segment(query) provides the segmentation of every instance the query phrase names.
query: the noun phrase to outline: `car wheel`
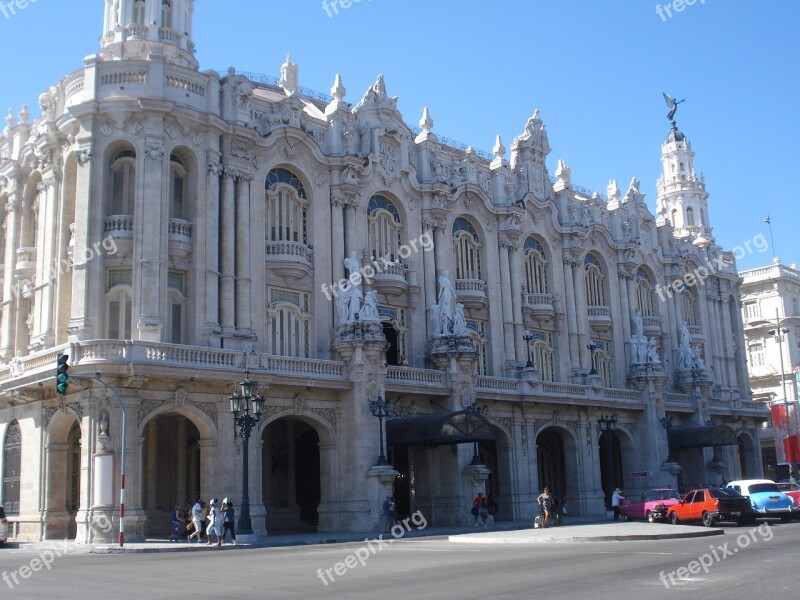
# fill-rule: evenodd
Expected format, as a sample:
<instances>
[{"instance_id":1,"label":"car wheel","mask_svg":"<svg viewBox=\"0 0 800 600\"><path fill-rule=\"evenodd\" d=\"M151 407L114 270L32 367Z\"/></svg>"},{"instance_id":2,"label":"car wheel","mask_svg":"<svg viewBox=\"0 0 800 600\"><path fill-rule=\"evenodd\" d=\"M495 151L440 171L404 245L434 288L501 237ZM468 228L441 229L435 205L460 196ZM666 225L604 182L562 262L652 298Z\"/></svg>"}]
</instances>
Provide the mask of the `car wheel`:
<instances>
[{"instance_id":1,"label":"car wheel","mask_svg":"<svg viewBox=\"0 0 800 600\"><path fill-rule=\"evenodd\" d=\"M714 518L712 514L708 512L704 512L702 516L702 520L703 524L707 527L711 527L715 524Z\"/></svg>"},{"instance_id":2,"label":"car wheel","mask_svg":"<svg viewBox=\"0 0 800 600\"><path fill-rule=\"evenodd\" d=\"M655 518L654 514L650 511L647 511L646 516L647 520L649 523L653 523L655 522Z\"/></svg>"},{"instance_id":3,"label":"car wheel","mask_svg":"<svg viewBox=\"0 0 800 600\"><path fill-rule=\"evenodd\" d=\"M672 512L671 514L670 512L670 521L673 525L677 525L681 522L676 512Z\"/></svg>"}]
</instances>

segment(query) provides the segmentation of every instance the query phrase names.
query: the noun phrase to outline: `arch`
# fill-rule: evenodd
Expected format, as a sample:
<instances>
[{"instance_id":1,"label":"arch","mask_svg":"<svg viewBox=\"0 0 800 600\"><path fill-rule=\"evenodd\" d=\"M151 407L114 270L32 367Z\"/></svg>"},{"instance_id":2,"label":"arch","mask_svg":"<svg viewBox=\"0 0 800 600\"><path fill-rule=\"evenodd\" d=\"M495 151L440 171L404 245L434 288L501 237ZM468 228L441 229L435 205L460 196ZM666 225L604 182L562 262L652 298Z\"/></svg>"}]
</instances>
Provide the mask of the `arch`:
<instances>
[{"instance_id":1,"label":"arch","mask_svg":"<svg viewBox=\"0 0 800 600\"><path fill-rule=\"evenodd\" d=\"M170 152L169 171L169 215L171 219L180 219L192 223L197 217L198 182L199 164L196 154L189 148L185 146L177 146ZM178 191L183 195L178 199ZM180 206L175 206L177 199Z\"/></svg>"},{"instance_id":2,"label":"arch","mask_svg":"<svg viewBox=\"0 0 800 600\"><path fill-rule=\"evenodd\" d=\"M370 198L367 207L369 251L373 260L384 258L393 262L400 262L398 251L402 243L402 234L404 225L401 213L394 201L383 194L375 194Z\"/></svg>"},{"instance_id":3,"label":"arch","mask_svg":"<svg viewBox=\"0 0 800 600\"><path fill-rule=\"evenodd\" d=\"M455 280L482 280L482 265L481 254L483 246L476 227L472 221L464 216L460 216L453 220L452 230L452 237L454 260L456 272Z\"/></svg>"},{"instance_id":4,"label":"arch","mask_svg":"<svg viewBox=\"0 0 800 600\"><path fill-rule=\"evenodd\" d=\"M137 428L137 434L139 438L143 437L147 426L149 422L158 417L169 413L173 413L187 418L197 429L200 434L200 440L211 440L216 439L217 433L217 426L206 413L190 404L186 403L180 408L176 408L174 403L167 403L156 408L144 416Z\"/></svg>"},{"instance_id":5,"label":"arch","mask_svg":"<svg viewBox=\"0 0 800 600\"><path fill-rule=\"evenodd\" d=\"M286 409L262 419L258 426L258 435L262 436L266 428L272 423L286 417L293 417L306 423L315 429L320 439L320 444L330 444L336 442L336 432L333 426L324 418L316 413L309 410L303 410L301 415L296 414L297 411L292 407L286 407Z\"/></svg>"},{"instance_id":6,"label":"arch","mask_svg":"<svg viewBox=\"0 0 800 600\"><path fill-rule=\"evenodd\" d=\"M654 277L648 268L641 264L637 269L636 276L637 299L638 307L642 317L657 317L655 306L653 286Z\"/></svg>"},{"instance_id":7,"label":"arch","mask_svg":"<svg viewBox=\"0 0 800 600\"><path fill-rule=\"evenodd\" d=\"M14 420L9 425L6 430L3 442L3 471L2 475L4 511L9 515L18 515L20 511L20 495L22 460L22 432L18 421Z\"/></svg>"},{"instance_id":8,"label":"arch","mask_svg":"<svg viewBox=\"0 0 800 600\"><path fill-rule=\"evenodd\" d=\"M488 442L480 442L478 445L480 461L492 471L484 484L487 497L491 494L498 503L500 508L496 516L496 520L509 520L513 518L512 499L513 494L511 465L513 444L511 442L512 437L509 431L499 423L487 416L487 420L491 423L496 440Z\"/></svg>"},{"instance_id":9,"label":"arch","mask_svg":"<svg viewBox=\"0 0 800 600\"><path fill-rule=\"evenodd\" d=\"M538 430L535 437L536 441L539 491L547 486L556 497L575 497L581 484L579 480L579 473L577 456L578 452L578 444L574 433L559 424L549 424Z\"/></svg>"},{"instance_id":10,"label":"arch","mask_svg":"<svg viewBox=\"0 0 800 600\"><path fill-rule=\"evenodd\" d=\"M307 197L304 186L299 177L293 171L283 167L275 167L268 172L265 182L266 239L271 242L286 242L297 243L308 246L311 235L311 221L309 217L310 203Z\"/></svg>"},{"instance_id":11,"label":"arch","mask_svg":"<svg viewBox=\"0 0 800 600\"><path fill-rule=\"evenodd\" d=\"M524 247L525 269L527 292L531 294L545 294L549 293L550 265L548 259L548 255L542 240L537 236L530 234L525 240Z\"/></svg>"},{"instance_id":12,"label":"arch","mask_svg":"<svg viewBox=\"0 0 800 600\"><path fill-rule=\"evenodd\" d=\"M119 215L135 215L135 201L137 188L138 156L137 151L131 143L121 141L110 146L107 152L108 160L105 171L107 180L106 187L106 216Z\"/></svg>"},{"instance_id":13,"label":"arch","mask_svg":"<svg viewBox=\"0 0 800 600\"><path fill-rule=\"evenodd\" d=\"M299 198L304 199L308 199L305 191L305 187L300 177L293 169L282 166L275 166L267 174L265 182L265 189L268 190L273 186L281 183L286 185L295 189Z\"/></svg>"},{"instance_id":14,"label":"arch","mask_svg":"<svg viewBox=\"0 0 800 600\"><path fill-rule=\"evenodd\" d=\"M267 313L267 340L268 352L275 355L308 358L311 352L311 338L312 334L310 305L311 299L309 292L291 290L269 286L269 301Z\"/></svg>"},{"instance_id":15,"label":"arch","mask_svg":"<svg viewBox=\"0 0 800 600\"><path fill-rule=\"evenodd\" d=\"M587 307L603 307L607 306L607 281L605 263L595 252L588 252L584 258L584 264L586 287Z\"/></svg>"},{"instance_id":16,"label":"arch","mask_svg":"<svg viewBox=\"0 0 800 600\"><path fill-rule=\"evenodd\" d=\"M44 505L46 513L44 535L44 539L74 539L77 534L76 516L83 503L80 493L81 481L82 432L79 418L72 409L57 411L48 425L45 436L45 457L46 487Z\"/></svg>"}]
</instances>

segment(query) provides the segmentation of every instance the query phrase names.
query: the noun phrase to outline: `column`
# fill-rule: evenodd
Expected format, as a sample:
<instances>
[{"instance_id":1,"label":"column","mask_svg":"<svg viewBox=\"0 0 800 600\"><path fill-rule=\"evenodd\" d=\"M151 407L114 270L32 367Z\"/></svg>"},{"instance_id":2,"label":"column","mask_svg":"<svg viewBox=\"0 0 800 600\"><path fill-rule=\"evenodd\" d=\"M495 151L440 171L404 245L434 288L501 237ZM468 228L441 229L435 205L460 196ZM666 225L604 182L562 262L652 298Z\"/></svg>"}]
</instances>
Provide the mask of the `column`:
<instances>
[{"instance_id":1,"label":"column","mask_svg":"<svg viewBox=\"0 0 800 600\"><path fill-rule=\"evenodd\" d=\"M220 323L224 335L231 335L235 330L235 293L234 282L235 260L235 205L234 176L230 169L226 168L223 176L222 187L222 195L220 203L220 248L221 252L219 301L220 305Z\"/></svg>"},{"instance_id":2,"label":"column","mask_svg":"<svg viewBox=\"0 0 800 600\"><path fill-rule=\"evenodd\" d=\"M56 279L51 281L50 276L56 277L59 269L57 244L58 236L57 204L58 177L52 172L45 176L41 184L42 195L40 199L40 236L37 243L37 273L36 282L37 286L43 286L36 292L35 299L36 320L34 333L37 337L37 343L48 345L53 344L53 304Z\"/></svg>"},{"instance_id":3,"label":"column","mask_svg":"<svg viewBox=\"0 0 800 600\"><path fill-rule=\"evenodd\" d=\"M570 375L571 377L574 369L579 369L580 365L580 360L578 342L577 321L575 301L574 278L574 261L572 257L568 255L563 255L565 290L565 298L567 317L567 325L566 329L568 334Z\"/></svg>"},{"instance_id":4,"label":"column","mask_svg":"<svg viewBox=\"0 0 800 600\"><path fill-rule=\"evenodd\" d=\"M177 496L176 501L181 502L185 500L194 500L187 496L187 490L186 486L187 480L187 455L188 451L187 444L187 428L189 421L186 419L180 419L178 425L176 435L177 435L176 448L177 461L176 468L177 490Z\"/></svg>"},{"instance_id":5,"label":"column","mask_svg":"<svg viewBox=\"0 0 800 600\"><path fill-rule=\"evenodd\" d=\"M251 280L250 251L250 184L252 177L248 174L243 174L238 179L236 187L236 229L235 233L236 259L236 278L235 282L236 308L235 324L238 332L252 334L251 309L251 296L250 292Z\"/></svg>"},{"instance_id":6,"label":"column","mask_svg":"<svg viewBox=\"0 0 800 600\"><path fill-rule=\"evenodd\" d=\"M583 266L580 262L573 268L575 303L575 309L577 321L578 335L577 339L578 347L578 354L580 358L579 366L583 369L591 369L591 359L589 356L589 351L587 347L590 339L590 332L588 322L588 310L586 294L586 281L585 279Z\"/></svg>"},{"instance_id":7,"label":"column","mask_svg":"<svg viewBox=\"0 0 800 600\"><path fill-rule=\"evenodd\" d=\"M523 266L522 257L519 245L513 243L509 245L511 285L511 293L515 343L517 360L521 360L524 356L527 363L527 347L523 338L525 329L522 314L522 292L523 286L522 282Z\"/></svg>"},{"instance_id":8,"label":"column","mask_svg":"<svg viewBox=\"0 0 800 600\"><path fill-rule=\"evenodd\" d=\"M734 355L733 342L733 336L737 329L735 328L736 324L731 321L729 300L721 297L719 307L722 318L721 329L720 333L724 354L725 369L727 376L727 384L731 387L738 387L737 375Z\"/></svg>"},{"instance_id":9,"label":"column","mask_svg":"<svg viewBox=\"0 0 800 600\"><path fill-rule=\"evenodd\" d=\"M622 331L625 355L623 359L626 371L628 366L632 363L632 351L630 342L632 333L630 322L631 322L631 315L635 312L635 308L632 308L629 296L629 273L621 267L618 271L618 276L620 292L620 299L622 315Z\"/></svg>"},{"instance_id":10,"label":"column","mask_svg":"<svg viewBox=\"0 0 800 600\"><path fill-rule=\"evenodd\" d=\"M157 483L158 465L157 461L158 449L158 429L156 420L154 419L147 424L147 463L146 467L147 493L147 514L148 520L158 512L157 501Z\"/></svg>"},{"instance_id":11,"label":"column","mask_svg":"<svg viewBox=\"0 0 800 600\"><path fill-rule=\"evenodd\" d=\"M219 269L219 251L220 185L221 165L215 161L208 166L207 175L207 182L205 195L206 201L206 211L204 216L198 218L204 219L205 239L205 288L203 296L205 301L205 326L207 334L217 330L220 322L219 307L220 276Z\"/></svg>"},{"instance_id":12,"label":"column","mask_svg":"<svg viewBox=\"0 0 800 600\"><path fill-rule=\"evenodd\" d=\"M446 263L444 241L444 231L442 223L436 222L434 230L434 252L436 267L436 281L443 274L446 269ZM435 295L438 300L438 291L434 285ZM455 273L451 279L455 280Z\"/></svg>"},{"instance_id":13,"label":"column","mask_svg":"<svg viewBox=\"0 0 800 600\"><path fill-rule=\"evenodd\" d=\"M503 323L504 345L505 361L513 360L515 356L515 346L513 336L514 335L513 328L512 288L510 280L510 271L508 249L509 241L503 237L499 241L500 275L501 289L500 291Z\"/></svg>"},{"instance_id":14,"label":"column","mask_svg":"<svg viewBox=\"0 0 800 600\"><path fill-rule=\"evenodd\" d=\"M344 249L344 217L343 212L346 201L343 197L337 194L332 194L331 199L331 221L332 233L331 237L332 263L332 283L337 284L344 276L344 260L345 256Z\"/></svg>"},{"instance_id":15,"label":"column","mask_svg":"<svg viewBox=\"0 0 800 600\"><path fill-rule=\"evenodd\" d=\"M432 305L437 304L437 286L435 256L435 246L434 253L428 252L422 252L422 257L424 273L423 290L424 288L424 313L427 317L426 322L427 339L432 336L433 332L427 329L430 325L430 316L429 311ZM435 222L429 219L423 219L423 230L427 231L434 230L430 233L434 238L435 244Z\"/></svg>"},{"instance_id":16,"label":"column","mask_svg":"<svg viewBox=\"0 0 800 600\"><path fill-rule=\"evenodd\" d=\"M0 354L4 360L9 360L14 354L15 325L16 327L15 313L18 309L18 297L16 293L17 289L13 284L15 283L14 272L16 264L16 251L19 245L20 225L20 184L18 179L15 188L5 206L6 215L5 240L5 254L3 287L2 294L3 302L2 319L0 327Z\"/></svg>"},{"instance_id":17,"label":"column","mask_svg":"<svg viewBox=\"0 0 800 600\"><path fill-rule=\"evenodd\" d=\"M357 252L356 233L356 210L352 198L345 208L345 237L344 241L345 247L345 253L348 258L354 250ZM359 265L361 262L361 257L357 254L357 258L359 261Z\"/></svg>"}]
</instances>

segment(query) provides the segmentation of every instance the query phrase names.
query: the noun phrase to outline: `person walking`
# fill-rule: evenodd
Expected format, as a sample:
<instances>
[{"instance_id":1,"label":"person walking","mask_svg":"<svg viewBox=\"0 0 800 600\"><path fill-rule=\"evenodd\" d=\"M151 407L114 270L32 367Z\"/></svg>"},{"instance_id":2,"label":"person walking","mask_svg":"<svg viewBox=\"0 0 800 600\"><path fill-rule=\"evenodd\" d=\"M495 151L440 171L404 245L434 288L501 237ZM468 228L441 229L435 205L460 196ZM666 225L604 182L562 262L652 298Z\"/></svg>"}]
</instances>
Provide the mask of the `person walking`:
<instances>
[{"instance_id":1,"label":"person walking","mask_svg":"<svg viewBox=\"0 0 800 600\"><path fill-rule=\"evenodd\" d=\"M224 498L222 506L222 517L223 519L222 524L223 528L220 543L222 546L227 536L227 532L230 531L234 547L237 545L236 537L234 528L235 518L235 511L232 502L230 502L228 498Z\"/></svg>"},{"instance_id":2,"label":"person walking","mask_svg":"<svg viewBox=\"0 0 800 600\"><path fill-rule=\"evenodd\" d=\"M624 493L621 489L617 487L613 491L611 503L614 515L613 519L615 522L619 520L620 510L620 503L625 497Z\"/></svg>"},{"instance_id":3,"label":"person walking","mask_svg":"<svg viewBox=\"0 0 800 600\"><path fill-rule=\"evenodd\" d=\"M196 534L198 543L201 543L202 531L202 527L204 502L200 499L198 499L191 509L192 520L192 524L194 528L194 532L188 536L187 541L191 540Z\"/></svg>"},{"instance_id":4,"label":"person walking","mask_svg":"<svg viewBox=\"0 0 800 600\"><path fill-rule=\"evenodd\" d=\"M219 510L217 505L219 501L215 498L212 498L209 503L209 511L207 516L208 522L207 520L206 538L207 540L206 545L212 545L212 537L215 538L217 546L221 545L220 537L217 530L218 522L220 518Z\"/></svg>"},{"instance_id":5,"label":"person walking","mask_svg":"<svg viewBox=\"0 0 800 600\"><path fill-rule=\"evenodd\" d=\"M392 496L387 495L382 505L382 530L389 532L394 523L391 512L392 504Z\"/></svg>"},{"instance_id":6,"label":"person walking","mask_svg":"<svg viewBox=\"0 0 800 600\"><path fill-rule=\"evenodd\" d=\"M545 487L543 493L537 498L537 502L541 508L544 514L543 525L544 528L549 528L551 516L553 510L554 502L553 496L551 495L548 487Z\"/></svg>"},{"instance_id":7,"label":"person walking","mask_svg":"<svg viewBox=\"0 0 800 600\"><path fill-rule=\"evenodd\" d=\"M481 509L483 506L484 500L482 492L478 492L478 493L473 502L473 506L470 513L474 516L474 525L477 527L479 524L479 519L481 515Z\"/></svg>"},{"instance_id":8,"label":"person walking","mask_svg":"<svg viewBox=\"0 0 800 600\"><path fill-rule=\"evenodd\" d=\"M170 538L170 542L176 542L180 540L180 536L183 528L183 522L181 516L181 509L179 504L176 504L173 509L171 513L171 519L172 533Z\"/></svg>"}]
</instances>

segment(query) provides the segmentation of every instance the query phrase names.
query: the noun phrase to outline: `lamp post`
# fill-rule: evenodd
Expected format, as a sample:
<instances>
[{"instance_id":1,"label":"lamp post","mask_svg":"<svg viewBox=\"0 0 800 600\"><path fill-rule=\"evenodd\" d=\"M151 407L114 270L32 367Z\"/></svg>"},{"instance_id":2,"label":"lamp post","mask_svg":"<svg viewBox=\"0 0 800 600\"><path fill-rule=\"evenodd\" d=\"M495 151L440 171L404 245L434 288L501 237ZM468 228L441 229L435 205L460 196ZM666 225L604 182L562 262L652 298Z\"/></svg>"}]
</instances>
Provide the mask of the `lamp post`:
<instances>
[{"instance_id":1,"label":"lamp post","mask_svg":"<svg viewBox=\"0 0 800 600\"><path fill-rule=\"evenodd\" d=\"M671 463L675 462L671 455L671 449L669 439L669 432L672 428L673 417L665 415L664 417L659 418L659 421L666 431L667 433L667 440L668 454L666 462Z\"/></svg>"},{"instance_id":2,"label":"lamp post","mask_svg":"<svg viewBox=\"0 0 800 600\"><path fill-rule=\"evenodd\" d=\"M484 466L480 458L478 448L478 443L476 440L473 444L473 457L470 465L475 466ZM480 416L483 416L485 409L474 403L464 408L465 412L473 414Z\"/></svg>"},{"instance_id":3,"label":"lamp post","mask_svg":"<svg viewBox=\"0 0 800 600\"><path fill-rule=\"evenodd\" d=\"M250 513L249 490L249 458L248 453L249 441L252 429L257 425L263 412L265 399L259 394L253 395L255 384L249 377L249 370L246 370L245 378L237 384L240 389L229 395L230 406L235 428L238 427L243 443L242 447L243 455L242 494L241 509L238 528L240 535L253 535ZM253 415L251 415L251 402Z\"/></svg>"},{"instance_id":4,"label":"lamp post","mask_svg":"<svg viewBox=\"0 0 800 600\"><path fill-rule=\"evenodd\" d=\"M617 419L614 415L611 416L605 415L597 419L601 435L604 435L606 439L606 453L607 475L606 480L608 485L607 490L607 496L609 500L611 496L611 490L613 490L615 483L615 477L613 459L613 433L616 427Z\"/></svg>"},{"instance_id":5,"label":"lamp post","mask_svg":"<svg viewBox=\"0 0 800 600\"><path fill-rule=\"evenodd\" d=\"M530 331L526 330L522 337L526 343L527 347L527 357L526 368L533 368L534 366L533 362L531 358L530 346L530 342L534 339L534 335Z\"/></svg>"},{"instance_id":6,"label":"lamp post","mask_svg":"<svg viewBox=\"0 0 800 600\"><path fill-rule=\"evenodd\" d=\"M383 423L383 419L387 417L390 413L390 408L389 403L379 396L378 398L370 402L370 409L373 415L379 419L379 432L380 438L379 455L375 466L389 466L389 463L386 458L384 450Z\"/></svg>"},{"instance_id":7,"label":"lamp post","mask_svg":"<svg viewBox=\"0 0 800 600\"><path fill-rule=\"evenodd\" d=\"M594 359L594 353L598 346L593 340L586 346L590 353L590 361L591 369L589 375L596 375L597 373L595 366Z\"/></svg>"}]
</instances>

